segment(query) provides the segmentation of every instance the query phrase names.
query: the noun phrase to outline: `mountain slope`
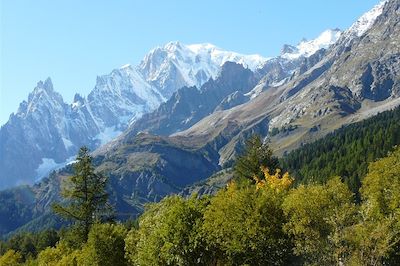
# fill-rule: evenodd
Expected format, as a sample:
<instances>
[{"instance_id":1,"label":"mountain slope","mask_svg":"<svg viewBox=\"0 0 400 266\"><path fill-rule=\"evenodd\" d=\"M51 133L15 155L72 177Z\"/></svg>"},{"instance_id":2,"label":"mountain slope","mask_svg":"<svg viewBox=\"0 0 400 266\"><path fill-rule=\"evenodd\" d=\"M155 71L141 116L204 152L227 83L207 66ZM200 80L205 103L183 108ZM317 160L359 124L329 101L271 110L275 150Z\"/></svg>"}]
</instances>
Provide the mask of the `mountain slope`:
<instances>
[{"instance_id":1,"label":"mountain slope","mask_svg":"<svg viewBox=\"0 0 400 266\"><path fill-rule=\"evenodd\" d=\"M394 0L378 6L381 13L371 25L361 36L352 33L353 27L342 35L337 42L326 53L322 60L304 73L295 74L290 81L279 87L267 90L251 101L245 104L226 111L217 112L205 118L186 131L177 133L175 137L180 137L194 143L196 139L201 139L205 142L213 141L213 137L226 128L229 122L235 121L240 127L233 128L231 132L247 130L254 131L266 136L265 132L271 132L274 128L280 132L271 138L273 146L280 153L294 148L305 142L318 138L345 124L361 120L378 112L399 104L399 56L400 52L399 15L399 1ZM222 161L229 161L232 157L235 145L240 138L240 134L235 134L233 141L220 150ZM261 126L262 130L257 130Z\"/></svg>"},{"instance_id":2,"label":"mountain slope","mask_svg":"<svg viewBox=\"0 0 400 266\"><path fill-rule=\"evenodd\" d=\"M130 137L142 131L165 136L187 129L203 118L215 111L225 110L244 103L257 96L263 91L271 87L277 87L287 82L294 73L303 73L319 61L323 56L326 48L333 44L342 32L338 30L329 30L324 32L314 40L301 42L298 46L289 51L284 47L280 56L266 60L259 68L254 69L255 64L247 70L240 70L232 64L225 63L216 77L211 79L198 89L194 87L186 87L175 92L168 101L162 104L154 111L135 121L128 130ZM204 47L199 45L188 46L184 47L178 43L173 43L168 47L180 56L179 51L186 49L192 49L196 46L196 51L201 51L201 55L208 55L210 60L225 58L235 59L237 55L224 54L211 45L205 45L209 52L204 52ZM244 66L249 65L246 57L242 60L235 60L244 63ZM203 68L210 73L213 72L206 68ZM197 82L192 80L192 85ZM251 71L255 73L250 75Z\"/></svg>"},{"instance_id":3,"label":"mountain slope","mask_svg":"<svg viewBox=\"0 0 400 266\"><path fill-rule=\"evenodd\" d=\"M195 87L185 87L175 92L169 100L161 105L158 109L151 113L145 115L133 123L129 131L130 137L141 131L145 131L160 135L168 135L188 128L197 122L202 118L213 112L224 100L226 104L232 100L228 98L236 93L243 95L253 88L257 82L257 79L252 71L234 63L228 62L223 65L219 76L215 80L211 79L207 82L199 89Z\"/></svg>"},{"instance_id":4,"label":"mountain slope","mask_svg":"<svg viewBox=\"0 0 400 266\"><path fill-rule=\"evenodd\" d=\"M297 182L323 182L333 176L341 176L355 193L360 187L361 178L366 175L369 163L386 156L395 146L400 144L400 106L395 109L390 111L386 111L368 119L343 127L312 143L303 146L291 152L286 156L282 158L284 168L288 170L295 177Z\"/></svg>"}]
</instances>

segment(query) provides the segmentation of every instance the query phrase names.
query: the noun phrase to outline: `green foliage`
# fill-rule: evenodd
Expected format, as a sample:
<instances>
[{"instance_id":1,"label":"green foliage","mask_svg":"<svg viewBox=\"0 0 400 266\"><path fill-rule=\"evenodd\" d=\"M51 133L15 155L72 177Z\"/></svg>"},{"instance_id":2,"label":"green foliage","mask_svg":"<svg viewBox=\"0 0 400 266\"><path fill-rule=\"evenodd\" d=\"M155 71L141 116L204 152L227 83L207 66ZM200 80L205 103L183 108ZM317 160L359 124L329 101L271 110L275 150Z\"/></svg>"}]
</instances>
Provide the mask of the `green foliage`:
<instances>
[{"instance_id":1,"label":"green foliage","mask_svg":"<svg viewBox=\"0 0 400 266\"><path fill-rule=\"evenodd\" d=\"M106 223L104 224L97 224L93 225L90 231L88 238L87 244L83 247L82 251L82 255L80 261L83 265L114 266L122 266L127 265L127 261L124 256L125 252L124 253L125 242L124 240L127 234L127 231L124 226L117 224L112 224Z\"/></svg>"},{"instance_id":2,"label":"green foliage","mask_svg":"<svg viewBox=\"0 0 400 266\"><path fill-rule=\"evenodd\" d=\"M368 173L363 181L361 192L362 197L361 214L361 219L352 229L349 239L352 243L354 250L351 261L361 265L377 265L382 264L385 260L390 261L395 264L400 264L400 260L399 256L400 250L400 148L397 148L394 152L387 157L370 164Z\"/></svg>"},{"instance_id":3,"label":"green foliage","mask_svg":"<svg viewBox=\"0 0 400 266\"><path fill-rule=\"evenodd\" d=\"M234 180L212 197L193 197L186 199L179 196L168 196L158 203L149 204L141 218L123 224L101 223L98 214L100 207L88 207L87 202L70 199L65 210L79 214L79 202L92 211L93 216L86 236L80 219L73 225L58 232L51 230L35 233L22 232L0 243L0 265L29 265L33 266L72 265L252 265L400 265L400 147L384 158L370 164L368 172L363 180L358 204L354 203L353 193L338 176L320 183L310 182L291 189L293 180L288 173L281 174L280 169L273 174L266 168L261 168L257 174L255 168L270 163L266 158L273 158L269 153L263 160L255 160L260 154L262 144L260 139L255 138L241 159L240 170L256 182L239 183ZM81 157L86 160L75 180L84 180L82 172L91 173L91 164L86 150ZM69 191L70 195L85 195L71 189L72 184ZM98 191L104 191L104 184ZM250 167L244 168L246 161ZM72 205L78 210L71 210Z\"/></svg>"},{"instance_id":4,"label":"green foliage","mask_svg":"<svg viewBox=\"0 0 400 266\"><path fill-rule=\"evenodd\" d=\"M137 255L137 245L139 240L139 236L138 232L136 228L131 228L133 229L130 229L125 239L125 257L128 261L130 265L136 265Z\"/></svg>"},{"instance_id":5,"label":"green foliage","mask_svg":"<svg viewBox=\"0 0 400 266\"><path fill-rule=\"evenodd\" d=\"M262 176L263 174L261 168L267 168L274 172L278 167L278 159L272 155L272 151L267 143L263 142L260 136L255 135L246 141L246 146L242 154L238 157L234 166L234 176L238 179L246 179L253 180L253 176Z\"/></svg>"},{"instance_id":6,"label":"green foliage","mask_svg":"<svg viewBox=\"0 0 400 266\"><path fill-rule=\"evenodd\" d=\"M0 266L16 266L21 265L22 259L22 257L20 253L10 249L4 255L0 257Z\"/></svg>"},{"instance_id":7,"label":"green foliage","mask_svg":"<svg viewBox=\"0 0 400 266\"><path fill-rule=\"evenodd\" d=\"M48 266L71 265L76 265L78 258L77 253L72 249L68 247L65 243L61 242L54 247L49 247L39 253L37 260L38 265L40 266L44 265Z\"/></svg>"},{"instance_id":8,"label":"green foliage","mask_svg":"<svg viewBox=\"0 0 400 266\"><path fill-rule=\"evenodd\" d=\"M36 249L38 252L48 247L54 247L59 240L60 238L58 234L58 232L53 229L49 229L35 234L36 242Z\"/></svg>"},{"instance_id":9,"label":"green foliage","mask_svg":"<svg viewBox=\"0 0 400 266\"><path fill-rule=\"evenodd\" d=\"M8 250L15 250L21 255L23 260L25 260L31 257L36 257L37 253L46 248L46 247L50 247L55 246L59 239L58 233L52 229L47 230L36 233L22 232L12 236L11 238L6 241L1 243L1 247L0 254L4 254Z\"/></svg>"},{"instance_id":10,"label":"green foliage","mask_svg":"<svg viewBox=\"0 0 400 266\"><path fill-rule=\"evenodd\" d=\"M287 155L282 162L283 166L294 176L297 181L301 181L302 183L325 182L332 176L341 176L349 186L354 193L358 193L361 184L361 180L367 172L368 164L379 158L386 156L393 146L400 144L400 108L390 111L386 111L366 120L346 126L313 143L305 145Z\"/></svg>"},{"instance_id":11,"label":"green foliage","mask_svg":"<svg viewBox=\"0 0 400 266\"><path fill-rule=\"evenodd\" d=\"M68 246L69 248L76 249L80 248L86 241L86 238L80 226L81 225L73 225L71 226L66 228L62 228L60 231L60 237L64 244Z\"/></svg>"},{"instance_id":12,"label":"green foliage","mask_svg":"<svg viewBox=\"0 0 400 266\"><path fill-rule=\"evenodd\" d=\"M284 226L285 231L293 238L295 253L304 257L307 262L316 265L339 265L348 254L349 251L343 237L348 227L355 223L357 216L357 211L356 207L352 202L352 194L349 190L346 185L341 182L339 178L333 178L324 185L319 185L301 186L292 190L286 198L283 204L283 210L288 218L288 222Z\"/></svg>"},{"instance_id":13,"label":"green foliage","mask_svg":"<svg viewBox=\"0 0 400 266\"><path fill-rule=\"evenodd\" d=\"M231 265L284 265L290 256L290 252L291 246L288 238L284 233L282 228L285 218L282 210L280 206L282 202L284 193L277 193L274 189L266 187L262 189L257 190L255 186L240 188L235 183L231 183L226 190L221 190L211 201L204 214L204 224L203 226L205 237L210 247L214 252L215 257L219 263Z\"/></svg>"},{"instance_id":14,"label":"green foliage","mask_svg":"<svg viewBox=\"0 0 400 266\"><path fill-rule=\"evenodd\" d=\"M204 210L208 203L208 198L197 199L193 197L187 200L177 196L172 196L164 199L159 203L150 205L146 211L140 219L138 230L132 229L127 238L128 245L126 250L127 256L131 262L136 265L205 265L209 264L210 256L201 233L201 228Z\"/></svg>"},{"instance_id":15,"label":"green foliage","mask_svg":"<svg viewBox=\"0 0 400 266\"><path fill-rule=\"evenodd\" d=\"M106 189L107 179L103 176L95 173L92 163L92 158L89 154L89 150L85 147L82 147L79 151L74 167L75 171L75 174L69 178L63 188L61 194L67 201L66 205L54 204L53 207L54 212L68 219L73 220L80 230L84 240L86 240L91 226L95 222L109 218L110 214L111 214L107 204L107 200L108 196L105 190Z\"/></svg>"}]
</instances>

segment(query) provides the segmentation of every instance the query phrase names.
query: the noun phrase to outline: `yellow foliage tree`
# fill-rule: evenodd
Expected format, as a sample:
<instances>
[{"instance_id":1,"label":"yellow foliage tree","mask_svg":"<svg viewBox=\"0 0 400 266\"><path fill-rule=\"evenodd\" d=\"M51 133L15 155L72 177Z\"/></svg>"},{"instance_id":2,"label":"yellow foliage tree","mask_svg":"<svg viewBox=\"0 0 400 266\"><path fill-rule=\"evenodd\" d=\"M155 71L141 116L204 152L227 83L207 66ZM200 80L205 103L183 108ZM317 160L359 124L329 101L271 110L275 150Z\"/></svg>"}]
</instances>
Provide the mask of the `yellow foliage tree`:
<instances>
[{"instance_id":1,"label":"yellow foliage tree","mask_svg":"<svg viewBox=\"0 0 400 266\"><path fill-rule=\"evenodd\" d=\"M256 183L256 189L259 190L260 188L264 188L267 187L271 188L277 192L285 191L289 189L293 183L294 179L290 177L289 173L287 172L282 175L281 176L281 171L280 169L276 169L275 174L270 174L269 169L265 167L262 167L261 169L264 175L264 176L263 180L256 176L253 177Z\"/></svg>"},{"instance_id":2,"label":"yellow foliage tree","mask_svg":"<svg viewBox=\"0 0 400 266\"><path fill-rule=\"evenodd\" d=\"M22 257L20 253L15 251L11 249L12 250L8 250L4 255L0 257L0 265L3 266L14 266L21 265Z\"/></svg>"}]
</instances>

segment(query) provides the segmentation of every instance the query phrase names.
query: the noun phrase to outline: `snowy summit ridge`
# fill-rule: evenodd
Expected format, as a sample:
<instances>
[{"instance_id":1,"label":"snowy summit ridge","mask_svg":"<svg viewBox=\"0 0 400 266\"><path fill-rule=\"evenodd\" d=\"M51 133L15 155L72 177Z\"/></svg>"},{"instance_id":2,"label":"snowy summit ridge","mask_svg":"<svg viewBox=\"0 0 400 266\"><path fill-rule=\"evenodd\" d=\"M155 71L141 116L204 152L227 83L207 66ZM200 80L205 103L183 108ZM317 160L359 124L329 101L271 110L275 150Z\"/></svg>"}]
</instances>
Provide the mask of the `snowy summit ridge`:
<instances>
[{"instance_id":1,"label":"snowy summit ridge","mask_svg":"<svg viewBox=\"0 0 400 266\"><path fill-rule=\"evenodd\" d=\"M382 14L383 8L386 3L389 0L383 0L375 6L371 10L367 12L358 19L345 33L347 35L354 35L358 37L361 37L374 23L378 16Z\"/></svg>"},{"instance_id":2,"label":"snowy summit ridge","mask_svg":"<svg viewBox=\"0 0 400 266\"><path fill-rule=\"evenodd\" d=\"M199 88L207 81L211 78L216 78L222 66L225 62L229 61L241 64L253 70L263 65L268 59L258 55L245 55L234 52L223 50L212 44L208 43L186 45L179 42L175 41L154 49L147 54L138 67L139 70L148 82L158 88L164 97L168 98L179 88L185 86L195 86Z\"/></svg>"},{"instance_id":3,"label":"snowy summit ridge","mask_svg":"<svg viewBox=\"0 0 400 266\"><path fill-rule=\"evenodd\" d=\"M302 57L308 57L312 55L319 50L323 48L326 49L331 45L335 43L341 37L342 31L338 29L332 29L334 30L329 29L321 33L318 37L314 39L309 41L305 40L301 42L296 46L285 46L286 48L281 55L282 58L293 60ZM291 49L286 49L289 47Z\"/></svg>"}]
</instances>

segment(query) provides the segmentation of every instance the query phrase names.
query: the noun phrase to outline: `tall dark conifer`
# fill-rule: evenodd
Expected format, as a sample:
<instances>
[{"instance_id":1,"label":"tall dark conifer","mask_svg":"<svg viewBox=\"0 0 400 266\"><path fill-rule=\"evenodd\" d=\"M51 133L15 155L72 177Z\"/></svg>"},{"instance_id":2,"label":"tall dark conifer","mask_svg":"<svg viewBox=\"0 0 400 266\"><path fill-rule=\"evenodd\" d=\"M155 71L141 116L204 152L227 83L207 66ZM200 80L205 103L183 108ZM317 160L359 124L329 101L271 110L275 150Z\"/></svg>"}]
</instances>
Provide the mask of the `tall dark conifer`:
<instances>
[{"instance_id":1,"label":"tall dark conifer","mask_svg":"<svg viewBox=\"0 0 400 266\"><path fill-rule=\"evenodd\" d=\"M268 168L273 174L278 167L279 163L277 158L273 156L273 152L267 143L262 141L261 136L255 135L247 140L245 149L243 153L237 158L236 163L234 167L235 173L235 177L240 179L243 178L252 180L255 175L259 177L263 176L262 167Z\"/></svg>"},{"instance_id":2,"label":"tall dark conifer","mask_svg":"<svg viewBox=\"0 0 400 266\"><path fill-rule=\"evenodd\" d=\"M82 235L86 242L90 228L95 221L99 221L109 219L112 213L111 208L107 201L108 197L106 190L107 178L101 174L95 173L92 163L92 158L87 147L82 147L79 151L74 168L75 172L73 176L69 177L63 185L61 193L62 197L66 200L64 204L57 203L53 205L53 212L73 221Z\"/></svg>"}]
</instances>

